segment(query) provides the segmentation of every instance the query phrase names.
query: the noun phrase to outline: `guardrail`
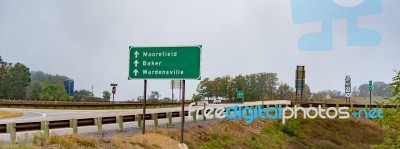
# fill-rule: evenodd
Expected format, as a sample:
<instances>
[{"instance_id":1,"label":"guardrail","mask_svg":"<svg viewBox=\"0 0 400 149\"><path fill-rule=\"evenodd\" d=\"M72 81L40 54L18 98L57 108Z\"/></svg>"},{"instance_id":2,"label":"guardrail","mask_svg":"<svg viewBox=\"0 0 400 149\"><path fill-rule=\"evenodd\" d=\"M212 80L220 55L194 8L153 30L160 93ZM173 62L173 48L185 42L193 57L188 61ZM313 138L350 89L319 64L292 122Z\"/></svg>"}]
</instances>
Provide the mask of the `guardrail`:
<instances>
[{"instance_id":1,"label":"guardrail","mask_svg":"<svg viewBox=\"0 0 400 149\"><path fill-rule=\"evenodd\" d=\"M16 136L15 133L18 132L33 131L42 130L48 134L49 129L64 128L73 128L73 133L76 134L78 127L87 126L93 126L97 125L100 134L102 131L102 124L112 124L119 123L119 130L122 131L124 122L138 122L138 126L141 127L141 122L143 117L142 114L137 114L135 115L129 115L105 117L89 118L78 119L62 120L35 122L12 123L4 124L0 124L0 133L10 133L11 141L15 143ZM310 103L304 103L299 106L306 107L318 107L320 104L323 107L340 107L363 108L400 108L393 105L383 105L382 107L378 105L370 105L351 104L353 105L345 104L332 104ZM174 112L148 113L145 116L145 120L154 120L154 125L157 126L158 124L158 119L169 119L168 124L172 124L172 117L179 117L182 115L181 112L176 111ZM264 105L263 104L264 108L271 107L276 107L279 105ZM196 121L196 114L192 114L194 121ZM183 115L188 116L188 111L185 111ZM204 109L200 110L200 114L203 115ZM293 107L293 105L285 105L283 106ZM204 115L203 117L204 121L205 119ZM245 105L241 107L246 107Z\"/></svg>"},{"instance_id":2,"label":"guardrail","mask_svg":"<svg viewBox=\"0 0 400 149\"><path fill-rule=\"evenodd\" d=\"M143 103L86 103L82 104L82 103L78 104L72 103L24 103L18 103L0 102L0 107L5 108L25 108L46 109L66 109L70 108L87 109L139 109L143 108ZM146 107L151 108L162 108L177 107L181 106L181 103L148 103L147 102ZM188 102L184 104L191 104Z\"/></svg>"}]
</instances>

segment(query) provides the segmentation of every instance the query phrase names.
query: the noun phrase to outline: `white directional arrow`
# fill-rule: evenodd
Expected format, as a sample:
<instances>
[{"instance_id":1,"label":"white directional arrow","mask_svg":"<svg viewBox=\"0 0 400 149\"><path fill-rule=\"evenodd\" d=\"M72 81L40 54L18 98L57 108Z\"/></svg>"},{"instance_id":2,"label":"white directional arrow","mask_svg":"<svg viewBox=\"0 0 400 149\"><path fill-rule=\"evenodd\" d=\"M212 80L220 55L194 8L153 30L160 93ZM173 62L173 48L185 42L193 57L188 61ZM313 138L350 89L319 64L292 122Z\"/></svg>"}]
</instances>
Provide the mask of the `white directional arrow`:
<instances>
[{"instance_id":1,"label":"white directional arrow","mask_svg":"<svg viewBox=\"0 0 400 149\"><path fill-rule=\"evenodd\" d=\"M134 62L136 68L139 63L137 60L136 60Z\"/></svg>"},{"instance_id":2,"label":"white directional arrow","mask_svg":"<svg viewBox=\"0 0 400 149\"><path fill-rule=\"evenodd\" d=\"M136 77L138 72L139 73L137 69L136 68L133 72Z\"/></svg>"},{"instance_id":3,"label":"white directional arrow","mask_svg":"<svg viewBox=\"0 0 400 149\"><path fill-rule=\"evenodd\" d=\"M135 54L135 58L137 58L139 54L139 52L135 51L134 56Z\"/></svg>"}]
</instances>

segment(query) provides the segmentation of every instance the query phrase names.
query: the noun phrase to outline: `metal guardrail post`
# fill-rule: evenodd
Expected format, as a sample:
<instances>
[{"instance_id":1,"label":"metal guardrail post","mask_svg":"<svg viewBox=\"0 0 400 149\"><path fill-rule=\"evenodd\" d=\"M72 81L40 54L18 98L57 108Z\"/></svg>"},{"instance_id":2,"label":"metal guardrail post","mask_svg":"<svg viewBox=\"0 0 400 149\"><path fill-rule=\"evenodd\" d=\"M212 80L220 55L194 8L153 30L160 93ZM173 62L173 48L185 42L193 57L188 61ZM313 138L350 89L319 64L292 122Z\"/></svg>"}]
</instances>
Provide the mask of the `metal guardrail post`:
<instances>
[{"instance_id":1,"label":"metal guardrail post","mask_svg":"<svg viewBox=\"0 0 400 149\"><path fill-rule=\"evenodd\" d=\"M339 107L339 104L336 104L336 109L340 108Z\"/></svg>"},{"instance_id":2,"label":"metal guardrail post","mask_svg":"<svg viewBox=\"0 0 400 149\"><path fill-rule=\"evenodd\" d=\"M172 112L167 112L168 121L168 125L172 125Z\"/></svg>"},{"instance_id":3,"label":"metal guardrail post","mask_svg":"<svg viewBox=\"0 0 400 149\"><path fill-rule=\"evenodd\" d=\"M9 123L6 125L7 129L7 133L11 134L10 135L10 138L11 144L15 144L16 142L16 123L14 122L10 122L12 123Z\"/></svg>"},{"instance_id":4,"label":"metal guardrail post","mask_svg":"<svg viewBox=\"0 0 400 149\"><path fill-rule=\"evenodd\" d=\"M152 118L154 121L154 127L158 127L158 113L152 113Z\"/></svg>"},{"instance_id":5,"label":"metal guardrail post","mask_svg":"<svg viewBox=\"0 0 400 149\"><path fill-rule=\"evenodd\" d=\"M74 119L70 119L70 126L72 129L73 130L73 134L77 134L78 133L77 120L78 119L72 118Z\"/></svg>"},{"instance_id":6,"label":"metal guardrail post","mask_svg":"<svg viewBox=\"0 0 400 149\"><path fill-rule=\"evenodd\" d=\"M205 112L206 107L206 103L203 103L203 111L202 109L203 120L206 121Z\"/></svg>"},{"instance_id":7,"label":"metal guardrail post","mask_svg":"<svg viewBox=\"0 0 400 149\"><path fill-rule=\"evenodd\" d=\"M41 124L41 130L45 131L44 132L44 134L47 138L49 135L49 122L47 119L46 121L42 121Z\"/></svg>"},{"instance_id":8,"label":"metal guardrail post","mask_svg":"<svg viewBox=\"0 0 400 149\"><path fill-rule=\"evenodd\" d=\"M205 109L202 109L204 110L200 110L202 111L203 121L206 121L205 113Z\"/></svg>"},{"instance_id":9,"label":"metal guardrail post","mask_svg":"<svg viewBox=\"0 0 400 149\"><path fill-rule=\"evenodd\" d=\"M123 116L121 115L117 116L116 118L119 128L119 132L122 132L123 130Z\"/></svg>"},{"instance_id":10,"label":"metal guardrail post","mask_svg":"<svg viewBox=\"0 0 400 149\"><path fill-rule=\"evenodd\" d=\"M142 128L142 114L136 114L135 117L135 119L138 123L138 127L141 128Z\"/></svg>"},{"instance_id":11,"label":"metal guardrail post","mask_svg":"<svg viewBox=\"0 0 400 149\"><path fill-rule=\"evenodd\" d=\"M98 117L96 118L95 119L95 125L97 125L98 131L99 134L103 135L102 124L102 117Z\"/></svg>"},{"instance_id":12,"label":"metal guardrail post","mask_svg":"<svg viewBox=\"0 0 400 149\"><path fill-rule=\"evenodd\" d=\"M191 112L193 119L194 122L197 122L196 113L197 112Z\"/></svg>"}]
</instances>

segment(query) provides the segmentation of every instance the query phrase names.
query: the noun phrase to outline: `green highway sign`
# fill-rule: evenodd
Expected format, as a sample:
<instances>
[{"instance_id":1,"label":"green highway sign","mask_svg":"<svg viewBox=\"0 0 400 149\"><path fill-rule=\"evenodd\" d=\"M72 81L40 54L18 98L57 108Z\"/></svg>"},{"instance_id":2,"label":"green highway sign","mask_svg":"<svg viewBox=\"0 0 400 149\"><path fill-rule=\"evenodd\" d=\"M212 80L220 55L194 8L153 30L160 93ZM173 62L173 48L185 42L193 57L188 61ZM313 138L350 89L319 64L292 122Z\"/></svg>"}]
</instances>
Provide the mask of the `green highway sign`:
<instances>
[{"instance_id":1,"label":"green highway sign","mask_svg":"<svg viewBox=\"0 0 400 149\"><path fill-rule=\"evenodd\" d=\"M242 98L243 100L244 96L244 92L242 91L237 91L237 98Z\"/></svg>"},{"instance_id":2,"label":"green highway sign","mask_svg":"<svg viewBox=\"0 0 400 149\"><path fill-rule=\"evenodd\" d=\"M369 90L372 90L372 86L373 84L371 79L369 82Z\"/></svg>"},{"instance_id":3,"label":"green highway sign","mask_svg":"<svg viewBox=\"0 0 400 149\"><path fill-rule=\"evenodd\" d=\"M129 71L129 80L134 79L197 79L201 79L200 72L201 50L202 46L200 45L198 46L189 46L167 47L129 47L130 52Z\"/></svg>"}]
</instances>

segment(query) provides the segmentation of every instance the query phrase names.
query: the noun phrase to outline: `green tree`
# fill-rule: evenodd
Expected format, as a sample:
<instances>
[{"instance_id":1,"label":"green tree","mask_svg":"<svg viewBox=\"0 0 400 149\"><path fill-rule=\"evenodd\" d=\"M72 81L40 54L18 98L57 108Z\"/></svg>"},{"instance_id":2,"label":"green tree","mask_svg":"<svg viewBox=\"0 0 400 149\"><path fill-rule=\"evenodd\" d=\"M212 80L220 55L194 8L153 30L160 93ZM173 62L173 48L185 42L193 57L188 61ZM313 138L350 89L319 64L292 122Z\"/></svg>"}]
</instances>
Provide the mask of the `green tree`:
<instances>
[{"instance_id":1,"label":"green tree","mask_svg":"<svg viewBox=\"0 0 400 149\"><path fill-rule=\"evenodd\" d=\"M55 100L56 98L53 96L57 93L56 92L57 89L55 85L49 85L45 87L40 95L41 99L51 100Z\"/></svg>"},{"instance_id":2,"label":"green tree","mask_svg":"<svg viewBox=\"0 0 400 149\"><path fill-rule=\"evenodd\" d=\"M216 88L216 93L214 94L218 97L222 97L226 99L229 99L231 97L230 92L230 80L231 80L230 76L225 76L221 77L217 77L214 81L216 87L213 88Z\"/></svg>"},{"instance_id":3,"label":"green tree","mask_svg":"<svg viewBox=\"0 0 400 149\"><path fill-rule=\"evenodd\" d=\"M391 95L392 89L390 85L391 84L386 84L386 83L381 81L377 81L373 83L373 87L372 92L373 96L378 97L389 97Z\"/></svg>"},{"instance_id":4,"label":"green tree","mask_svg":"<svg viewBox=\"0 0 400 149\"><path fill-rule=\"evenodd\" d=\"M104 100L110 101L111 95L111 93L110 92L106 90L107 91L103 91L103 99L106 99Z\"/></svg>"},{"instance_id":5,"label":"green tree","mask_svg":"<svg viewBox=\"0 0 400 149\"><path fill-rule=\"evenodd\" d=\"M276 73L259 73L260 77L260 78L264 78L262 83L261 81L262 86L263 84L263 88L262 90L266 96L267 100L272 100L276 98L276 89L278 84L278 80L277 75Z\"/></svg>"},{"instance_id":6,"label":"green tree","mask_svg":"<svg viewBox=\"0 0 400 149\"><path fill-rule=\"evenodd\" d=\"M258 96L257 94L261 93L260 92L260 87L259 89L257 85L258 85L257 78L256 74L248 74L250 75L246 75L245 77L247 85L247 89L248 89L246 92L247 96L244 97L247 98L248 101L255 100L259 97Z\"/></svg>"},{"instance_id":7,"label":"green tree","mask_svg":"<svg viewBox=\"0 0 400 149\"><path fill-rule=\"evenodd\" d=\"M170 98L166 97L162 99L161 98L160 102L165 103L170 103L174 101Z\"/></svg>"},{"instance_id":8,"label":"green tree","mask_svg":"<svg viewBox=\"0 0 400 149\"><path fill-rule=\"evenodd\" d=\"M71 98L67 96L65 88L63 84L66 79L68 79L68 77L57 75L53 75L49 74L39 71L32 71L30 77L32 81L30 85L28 87L28 92L27 94L28 98L39 98L55 100L55 99L59 100L60 99L67 100ZM47 88L46 90L44 89Z\"/></svg>"},{"instance_id":9,"label":"green tree","mask_svg":"<svg viewBox=\"0 0 400 149\"><path fill-rule=\"evenodd\" d=\"M158 91L151 91L149 98L149 102L158 102L158 101L161 96Z\"/></svg>"},{"instance_id":10,"label":"green tree","mask_svg":"<svg viewBox=\"0 0 400 149\"><path fill-rule=\"evenodd\" d=\"M213 81L208 78L203 79L205 80L200 81L200 82L197 88L197 91L202 98L211 98L213 93L212 92L213 88L212 85Z\"/></svg>"},{"instance_id":11,"label":"green tree","mask_svg":"<svg viewBox=\"0 0 400 149\"><path fill-rule=\"evenodd\" d=\"M391 94L392 100L393 98L392 103L396 105L400 105L400 71L394 71L398 74L394 77L393 78L393 83L390 84L392 89L393 89L392 93ZM398 107L397 109L399 109Z\"/></svg>"},{"instance_id":12,"label":"green tree","mask_svg":"<svg viewBox=\"0 0 400 149\"><path fill-rule=\"evenodd\" d=\"M287 84L288 83L281 82L277 89L277 93L278 99L283 100L290 100L291 98L291 93L294 92L294 89Z\"/></svg>"},{"instance_id":13,"label":"green tree","mask_svg":"<svg viewBox=\"0 0 400 149\"><path fill-rule=\"evenodd\" d=\"M67 94L65 89L64 88L63 84L59 83L55 84L49 84L44 87L40 95L40 96L42 99L55 100L68 100L69 98Z\"/></svg>"},{"instance_id":14,"label":"green tree","mask_svg":"<svg viewBox=\"0 0 400 149\"><path fill-rule=\"evenodd\" d=\"M196 102L197 101L201 101L201 96L198 94L193 94L192 96L192 100Z\"/></svg>"},{"instance_id":15,"label":"green tree","mask_svg":"<svg viewBox=\"0 0 400 149\"><path fill-rule=\"evenodd\" d=\"M77 91L79 90L74 91L74 95L73 100L78 101L82 101L83 98L92 97L93 97L93 93L87 90L81 89L82 90Z\"/></svg>"},{"instance_id":16,"label":"green tree","mask_svg":"<svg viewBox=\"0 0 400 149\"><path fill-rule=\"evenodd\" d=\"M372 96L381 97L387 97L391 96L392 90L392 88L390 84L387 84L381 81L377 81L373 83L373 87L371 92L372 94ZM369 87L370 86L366 83L359 86L361 87L358 88L359 92L359 96L364 97L369 97L370 92Z\"/></svg>"},{"instance_id":17,"label":"green tree","mask_svg":"<svg viewBox=\"0 0 400 149\"><path fill-rule=\"evenodd\" d=\"M54 84L59 83L63 83L64 81L65 80L70 79L68 77L59 75L53 75L49 74L39 71L32 71L31 74L31 79L34 81L38 81L44 83Z\"/></svg>"},{"instance_id":18,"label":"green tree","mask_svg":"<svg viewBox=\"0 0 400 149\"><path fill-rule=\"evenodd\" d=\"M37 81L33 81L33 83L32 81L28 87L27 92L27 97L33 99L40 99L40 95L43 89L41 84L39 84L41 83Z\"/></svg>"},{"instance_id":19,"label":"green tree","mask_svg":"<svg viewBox=\"0 0 400 149\"><path fill-rule=\"evenodd\" d=\"M1 56L0 55L0 98L7 98L7 86L10 84L6 84L6 78L8 75L9 70L12 65L11 63L8 63L2 60Z\"/></svg>"},{"instance_id":20,"label":"green tree","mask_svg":"<svg viewBox=\"0 0 400 149\"><path fill-rule=\"evenodd\" d=\"M246 101L253 100L269 99L270 100L276 98L276 88L278 84L278 79L276 73L266 73L262 72L264 73L251 74L243 76L244 75L239 75L232 78L229 76L218 77L213 80L208 78L206 78L198 84L197 91L201 98L219 98L221 97L227 99L232 99L236 98L237 91L242 91L246 94L244 97Z\"/></svg>"},{"instance_id":21,"label":"green tree","mask_svg":"<svg viewBox=\"0 0 400 149\"><path fill-rule=\"evenodd\" d=\"M303 101L310 101L312 93L311 93L309 85L305 84L304 86L303 93Z\"/></svg>"},{"instance_id":22,"label":"green tree","mask_svg":"<svg viewBox=\"0 0 400 149\"><path fill-rule=\"evenodd\" d=\"M231 92L235 95L232 96L235 97L236 100L243 100L241 99L236 99L237 90L238 91L243 91L245 94L245 98L247 98L247 94L249 89L247 82L246 77L242 75L239 75L234 77L231 84L232 84Z\"/></svg>"},{"instance_id":23,"label":"green tree","mask_svg":"<svg viewBox=\"0 0 400 149\"><path fill-rule=\"evenodd\" d=\"M6 91L6 93L9 98L13 98L22 99L26 97L27 85L28 87L31 80L30 77L30 73L29 68L24 65L20 63L16 63L15 65L10 68L5 78L4 79Z\"/></svg>"},{"instance_id":24,"label":"green tree","mask_svg":"<svg viewBox=\"0 0 400 149\"><path fill-rule=\"evenodd\" d=\"M383 119L378 119L378 123L381 125L385 132L385 138L383 142L383 143L376 145L372 146L372 148L400 148L400 108L395 108L393 109L384 109L383 115ZM395 105L398 107L400 106L400 71L395 71L396 75L393 79L393 83L390 84L393 91L389 100L391 100L391 104Z\"/></svg>"},{"instance_id":25,"label":"green tree","mask_svg":"<svg viewBox=\"0 0 400 149\"><path fill-rule=\"evenodd\" d=\"M360 85L358 89L359 91L359 96L364 97L370 96L369 95L369 86L368 88L369 85L365 83L365 84Z\"/></svg>"}]
</instances>

